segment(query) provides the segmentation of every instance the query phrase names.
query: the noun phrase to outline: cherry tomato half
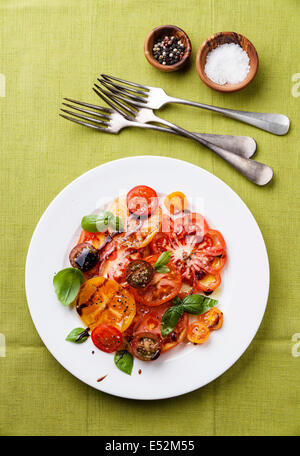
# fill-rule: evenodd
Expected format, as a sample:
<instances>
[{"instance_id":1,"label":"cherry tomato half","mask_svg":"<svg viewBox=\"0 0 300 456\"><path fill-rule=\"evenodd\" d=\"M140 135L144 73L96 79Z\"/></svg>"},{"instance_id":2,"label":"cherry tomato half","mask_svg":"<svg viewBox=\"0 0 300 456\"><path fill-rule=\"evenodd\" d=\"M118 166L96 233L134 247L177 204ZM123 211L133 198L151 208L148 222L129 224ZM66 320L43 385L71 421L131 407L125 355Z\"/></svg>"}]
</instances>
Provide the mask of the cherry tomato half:
<instances>
[{"instance_id":1,"label":"cherry tomato half","mask_svg":"<svg viewBox=\"0 0 300 456\"><path fill-rule=\"evenodd\" d=\"M203 251L206 253L204 254L215 256L220 255L225 251L226 247L225 241L222 235L219 231L209 229L205 234L202 242L198 245L199 250Z\"/></svg>"},{"instance_id":2,"label":"cherry tomato half","mask_svg":"<svg viewBox=\"0 0 300 456\"><path fill-rule=\"evenodd\" d=\"M152 279L154 274L154 269L152 265L148 262L144 260L134 260L129 263L126 268L126 277L127 281L131 287L136 288L145 288L149 283Z\"/></svg>"},{"instance_id":3,"label":"cherry tomato half","mask_svg":"<svg viewBox=\"0 0 300 456\"><path fill-rule=\"evenodd\" d=\"M110 325L100 324L94 328L91 334L92 341L97 348L107 353L110 353L118 350L122 343L122 333L116 328Z\"/></svg>"},{"instance_id":4,"label":"cherry tomato half","mask_svg":"<svg viewBox=\"0 0 300 456\"><path fill-rule=\"evenodd\" d=\"M206 325L205 324L200 322L201 321L195 321L189 326L187 334L187 337L189 341L195 344L201 344L205 342L208 339L210 332Z\"/></svg>"},{"instance_id":5,"label":"cherry tomato half","mask_svg":"<svg viewBox=\"0 0 300 456\"><path fill-rule=\"evenodd\" d=\"M176 215L181 213L184 212L187 207L188 203L186 197L182 192L177 191L170 194L165 198L164 203L169 212L173 215Z\"/></svg>"},{"instance_id":6,"label":"cherry tomato half","mask_svg":"<svg viewBox=\"0 0 300 456\"><path fill-rule=\"evenodd\" d=\"M157 335L153 333L149 332L143 332L135 335L134 336L131 342L131 348L134 356L144 361L152 361L158 358L161 352L161 338Z\"/></svg>"},{"instance_id":7,"label":"cherry tomato half","mask_svg":"<svg viewBox=\"0 0 300 456\"><path fill-rule=\"evenodd\" d=\"M158 200L157 193L151 188L147 186L141 185L135 187L128 192L127 197L127 205L129 212L134 214L137 216L147 216L154 212L158 205Z\"/></svg>"},{"instance_id":8,"label":"cherry tomato half","mask_svg":"<svg viewBox=\"0 0 300 456\"><path fill-rule=\"evenodd\" d=\"M213 330L217 330L221 328L223 323L223 314L218 308L214 307L210 309L210 310L203 314L199 315L198 320L207 326L210 331Z\"/></svg>"},{"instance_id":9,"label":"cherry tomato half","mask_svg":"<svg viewBox=\"0 0 300 456\"><path fill-rule=\"evenodd\" d=\"M200 275L197 279L195 283L195 291L202 291L206 293L210 293L216 289L221 283L221 278L220 274L217 272L213 274L208 273L208 274L204 273Z\"/></svg>"},{"instance_id":10,"label":"cherry tomato half","mask_svg":"<svg viewBox=\"0 0 300 456\"><path fill-rule=\"evenodd\" d=\"M93 268L98 264L99 258L99 254L97 249L90 243L84 242L85 243L78 244L72 249L69 255L69 260L72 266L73 267L79 269L83 272L87 272Z\"/></svg>"}]
</instances>

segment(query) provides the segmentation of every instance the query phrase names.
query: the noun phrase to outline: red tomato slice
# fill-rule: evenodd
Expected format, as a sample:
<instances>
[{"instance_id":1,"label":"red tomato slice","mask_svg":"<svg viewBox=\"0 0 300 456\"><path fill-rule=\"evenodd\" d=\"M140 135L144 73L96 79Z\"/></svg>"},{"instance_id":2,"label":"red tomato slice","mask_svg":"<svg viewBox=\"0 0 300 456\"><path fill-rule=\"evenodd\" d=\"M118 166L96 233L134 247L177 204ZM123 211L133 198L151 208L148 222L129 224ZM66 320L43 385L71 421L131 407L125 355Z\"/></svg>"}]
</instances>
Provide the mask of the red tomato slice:
<instances>
[{"instance_id":1,"label":"red tomato slice","mask_svg":"<svg viewBox=\"0 0 300 456\"><path fill-rule=\"evenodd\" d=\"M149 312L151 312L152 308L138 304L136 304L136 313L133 319L131 324L126 330L123 334L123 335L127 340L131 340L133 335L134 334L144 318Z\"/></svg>"},{"instance_id":2,"label":"red tomato slice","mask_svg":"<svg viewBox=\"0 0 300 456\"><path fill-rule=\"evenodd\" d=\"M169 248L166 250L171 250L173 253L171 258L181 274L182 280L193 286L198 274L202 271L203 263L203 259L201 255L197 255L197 248L198 242L196 236L187 236L180 239L175 233L169 237Z\"/></svg>"},{"instance_id":3,"label":"red tomato slice","mask_svg":"<svg viewBox=\"0 0 300 456\"><path fill-rule=\"evenodd\" d=\"M147 287L142 289L135 288L129 287L136 300L138 302L145 305L151 306L158 306L173 299L180 291L182 282L181 277L179 272L172 262L169 262L167 265L170 271L166 273L159 273L155 272L154 276L151 281ZM153 267L159 256L160 255L153 255L144 259L149 262L153 265Z\"/></svg>"},{"instance_id":4,"label":"red tomato slice","mask_svg":"<svg viewBox=\"0 0 300 456\"><path fill-rule=\"evenodd\" d=\"M213 230L209 229L205 234L203 240L199 245L198 248L203 251L208 255L216 256L222 254L226 248L225 240L220 232L216 230Z\"/></svg>"},{"instance_id":5,"label":"red tomato slice","mask_svg":"<svg viewBox=\"0 0 300 456\"><path fill-rule=\"evenodd\" d=\"M108 245L106 249L101 256L103 260L100 265L99 271L99 275L116 281L124 287L128 287L128 282L127 284L125 273L127 265L132 261L141 258L141 253L136 251L133 249L122 248L117 248L116 245ZM111 242L114 243L114 241Z\"/></svg>"},{"instance_id":6,"label":"red tomato slice","mask_svg":"<svg viewBox=\"0 0 300 456\"><path fill-rule=\"evenodd\" d=\"M217 256L203 256L206 260L203 266L203 269L207 272L213 274L222 270L225 265L227 256L226 257L226 252L224 252Z\"/></svg>"},{"instance_id":7,"label":"red tomato slice","mask_svg":"<svg viewBox=\"0 0 300 456\"><path fill-rule=\"evenodd\" d=\"M154 212L158 205L158 200L157 193L151 188L147 186L141 185L135 187L128 192L127 197L127 205L129 212L134 214L138 216L147 216Z\"/></svg>"},{"instance_id":8,"label":"red tomato slice","mask_svg":"<svg viewBox=\"0 0 300 456\"><path fill-rule=\"evenodd\" d=\"M169 250L170 241L169 236L167 233L163 232L158 232L153 239L150 244L150 249L152 250L153 254L159 254L167 250Z\"/></svg>"},{"instance_id":9,"label":"red tomato slice","mask_svg":"<svg viewBox=\"0 0 300 456\"><path fill-rule=\"evenodd\" d=\"M100 324L94 328L91 334L92 341L97 348L105 352L110 353L118 350L122 343L122 333L116 328L112 326L104 324Z\"/></svg>"},{"instance_id":10,"label":"red tomato slice","mask_svg":"<svg viewBox=\"0 0 300 456\"><path fill-rule=\"evenodd\" d=\"M150 246L153 253L160 253L163 251L172 251L172 256L171 260L175 264L181 275L182 281L197 289L208 292L212 291L219 286L221 279L219 273L226 263L226 246L222 234L215 230L207 230L200 243L197 233L199 230L190 226L190 229L196 232L193 234L185 234L186 230L181 223L182 231L178 230L179 234L173 233L168 234L164 233L158 233L151 242ZM178 229L179 225L173 229Z\"/></svg>"},{"instance_id":11,"label":"red tomato slice","mask_svg":"<svg viewBox=\"0 0 300 456\"><path fill-rule=\"evenodd\" d=\"M180 238L189 235L193 235L197 238L198 242L201 242L204 236L208 229L208 225L204 218L201 214L197 213L191 213L181 217L174 219L174 233Z\"/></svg>"}]
</instances>

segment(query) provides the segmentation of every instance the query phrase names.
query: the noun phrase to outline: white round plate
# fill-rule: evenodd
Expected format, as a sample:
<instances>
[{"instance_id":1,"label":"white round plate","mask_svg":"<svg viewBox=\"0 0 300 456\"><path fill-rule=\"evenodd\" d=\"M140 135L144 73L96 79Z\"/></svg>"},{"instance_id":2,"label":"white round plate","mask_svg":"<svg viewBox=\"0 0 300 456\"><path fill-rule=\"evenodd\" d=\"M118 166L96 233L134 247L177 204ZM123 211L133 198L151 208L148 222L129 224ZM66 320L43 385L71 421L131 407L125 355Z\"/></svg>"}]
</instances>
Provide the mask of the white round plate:
<instances>
[{"instance_id":1,"label":"white round plate","mask_svg":"<svg viewBox=\"0 0 300 456\"><path fill-rule=\"evenodd\" d=\"M113 395L135 399L161 399L180 395L197 389L217 378L237 361L252 341L262 320L267 302L269 287L269 268L267 252L261 232L253 216L239 196L217 177L198 167L183 161L155 156L140 156L113 161L88 171L68 185L52 202L42 216L34 232L29 249L26 264L26 294L31 315L36 328L45 345L60 364L76 377L92 387ZM135 359L131 377L114 367L113 355L104 353L94 347L90 338L84 344L75 344L65 341L66 335L75 327L83 326L74 308L65 307L60 304L54 292L52 281L55 273L68 266L68 254L79 232L81 217L97 210L101 196L106 196L112 199L118 195L121 189L126 190L140 184L148 185L164 195L176 190L184 192L188 197L197 202L197 209L202 212L211 228L221 231L227 244L228 261L222 273L222 286L211 296L219 300L218 307L224 312L224 323L221 330L213 332L207 342L202 345L183 344L164 354L154 362L143 362ZM106 378L100 382L96 381L107 374Z\"/></svg>"}]
</instances>

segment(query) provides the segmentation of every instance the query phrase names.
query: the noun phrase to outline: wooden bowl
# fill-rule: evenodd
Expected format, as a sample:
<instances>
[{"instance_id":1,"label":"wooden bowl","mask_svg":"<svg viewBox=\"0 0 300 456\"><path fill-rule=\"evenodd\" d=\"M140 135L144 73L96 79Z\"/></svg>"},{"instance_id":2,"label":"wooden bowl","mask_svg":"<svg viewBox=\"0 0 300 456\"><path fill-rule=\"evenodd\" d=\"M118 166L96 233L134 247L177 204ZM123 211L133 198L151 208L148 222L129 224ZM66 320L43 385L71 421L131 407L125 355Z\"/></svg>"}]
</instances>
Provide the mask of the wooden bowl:
<instances>
[{"instance_id":1,"label":"wooden bowl","mask_svg":"<svg viewBox=\"0 0 300 456\"><path fill-rule=\"evenodd\" d=\"M190 40L188 36L183 30L176 26L170 25L164 25L154 28L149 34L146 38L144 45L144 53L146 58L151 65L160 70L166 72L170 72L175 71L183 67L187 62L190 56L191 52L191 44ZM182 41L185 47L185 53L180 61L172 65L162 65L154 58L153 53L153 46L155 41L162 37L167 35L168 36L174 36Z\"/></svg>"},{"instance_id":2,"label":"wooden bowl","mask_svg":"<svg viewBox=\"0 0 300 456\"><path fill-rule=\"evenodd\" d=\"M245 88L255 77L258 69L259 59L255 48L251 42L244 36L233 32L222 32L213 35L204 42L197 53L196 60L196 65L197 71L201 79L208 87L221 92L234 92ZM247 54L248 54L250 62L249 63L250 69L245 79L239 83L235 84L231 84L227 83L223 85L218 84L209 79L204 70L208 53L218 46L227 43L234 43L240 45Z\"/></svg>"}]
</instances>

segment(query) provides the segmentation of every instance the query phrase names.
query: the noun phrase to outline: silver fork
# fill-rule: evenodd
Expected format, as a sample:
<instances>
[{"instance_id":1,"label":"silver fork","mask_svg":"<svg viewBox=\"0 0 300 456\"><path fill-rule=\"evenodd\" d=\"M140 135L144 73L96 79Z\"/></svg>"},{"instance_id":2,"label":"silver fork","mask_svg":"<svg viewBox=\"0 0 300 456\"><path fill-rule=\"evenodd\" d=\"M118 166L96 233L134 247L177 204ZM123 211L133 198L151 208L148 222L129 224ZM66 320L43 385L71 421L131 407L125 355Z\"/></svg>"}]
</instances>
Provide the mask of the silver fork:
<instances>
[{"instance_id":1,"label":"silver fork","mask_svg":"<svg viewBox=\"0 0 300 456\"><path fill-rule=\"evenodd\" d=\"M97 130L103 132L117 134L124 128L129 127L134 127L145 128L170 133L176 135L182 136L181 134L171 129L159 126L139 122L138 117L144 118L149 114L147 108L141 108L137 116L137 121L129 120L114 109L107 108L75 100L68 98L63 99L74 104L76 106L63 102L62 104L67 107L82 113L82 114L65 109L60 109L66 114L59 114L63 117L74 122ZM213 144L225 147L228 150L247 158L251 157L256 152L256 143L254 139L250 137L244 136L220 135L199 133L193 133L199 137L205 139ZM82 106L93 109L93 112L89 109L85 109L76 105Z\"/></svg>"},{"instance_id":2,"label":"silver fork","mask_svg":"<svg viewBox=\"0 0 300 456\"><path fill-rule=\"evenodd\" d=\"M93 91L100 97L110 106L121 114L128 120L137 120L143 123L153 122L160 123L171 128L185 136L193 139L214 152L230 164L240 172L247 178L254 183L258 185L265 185L271 181L273 176L273 169L264 164L241 156L231 152L204 139L200 138L196 135L170 122L155 115L151 109L144 109L142 115L135 105L135 111L130 101L126 100L126 105L120 101L120 97L114 93L101 89L96 83Z\"/></svg>"},{"instance_id":3,"label":"silver fork","mask_svg":"<svg viewBox=\"0 0 300 456\"><path fill-rule=\"evenodd\" d=\"M153 87L139 84L124 80L104 74L100 74L104 79L118 91L120 96L124 95L126 92L126 96L130 97L135 106L142 107L147 107L153 109L158 109L168 103L175 103L184 104L216 112L231 118L251 125L277 135L283 135L287 133L290 125L290 121L288 117L282 114L264 113L251 112L227 109L195 102L169 96L165 92L162 88ZM115 83L114 81L122 82L122 85Z\"/></svg>"}]
</instances>

